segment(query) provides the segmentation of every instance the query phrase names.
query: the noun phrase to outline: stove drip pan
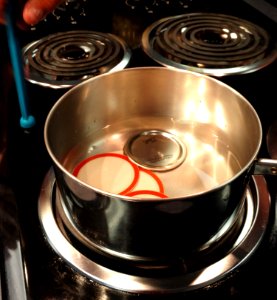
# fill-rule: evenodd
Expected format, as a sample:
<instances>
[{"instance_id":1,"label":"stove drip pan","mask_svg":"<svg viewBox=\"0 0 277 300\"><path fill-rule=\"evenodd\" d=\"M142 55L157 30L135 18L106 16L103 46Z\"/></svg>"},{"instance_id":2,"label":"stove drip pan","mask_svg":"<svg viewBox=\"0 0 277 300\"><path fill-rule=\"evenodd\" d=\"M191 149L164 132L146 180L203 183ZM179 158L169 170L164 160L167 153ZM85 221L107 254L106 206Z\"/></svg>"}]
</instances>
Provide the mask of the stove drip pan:
<instances>
[{"instance_id":1,"label":"stove drip pan","mask_svg":"<svg viewBox=\"0 0 277 300\"><path fill-rule=\"evenodd\" d=\"M44 237L56 254L68 265L79 274L84 276L98 285L122 292L127 292L131 294L141 294L153 296L162 295L177 295L206 288L221 281L230 276L251 257L260 244L266 230L269 217L270 203L270 198L264 176L253 176L247 189L245 203L240 217L227 236L208 249L203 249L190 257L183 258L178 257L170 262L148 265L133 263L116 258L112 259L91 250L74 237L64 225L57 208L57 191L54 172L51 168L45 177L38 201L39 218Z\"/></svg>"},{"instance_id":2,"label":"stove drip pan","mask_svg":"<svg viewBox=\"0 0 277 300\"><path fill-rule=\"evenodd\" d=\"M49 35L39 40L30 43L23 48L24 68L25 76L28 81L42 86L54 88L69 88L89 78L105 73L123 69L128 65L131 55L131 50L122 39L113 34L84 30L71 31L61 32Z\"/></svg>"},{"instance_id":3,"label":"stove drip pan","mask_svg":"<svg viewBox=\"0 0 277 300\"><path fill-rule=\"evenodd\" d=\"M248 21L233 16L220 14L208 13L192 13L164 18L155 22L144 31L142 37L142 48L147 55L155 61L162 65L169 67L194 71L205 74L219 77L227 75L243 74L253 72L268 65L276 59L277 55L277 51L276 44L267 31L259 26Z\"/></svg>"}]
</instances>

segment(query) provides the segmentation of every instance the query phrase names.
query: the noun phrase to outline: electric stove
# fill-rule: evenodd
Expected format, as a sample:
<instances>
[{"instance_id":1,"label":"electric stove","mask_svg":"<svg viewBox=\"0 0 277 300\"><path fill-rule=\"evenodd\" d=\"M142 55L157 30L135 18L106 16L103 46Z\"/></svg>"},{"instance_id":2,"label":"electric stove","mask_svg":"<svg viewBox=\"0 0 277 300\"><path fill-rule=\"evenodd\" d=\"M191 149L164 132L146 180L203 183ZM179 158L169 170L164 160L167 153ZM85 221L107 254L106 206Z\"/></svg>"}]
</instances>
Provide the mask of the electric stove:
<instances>
[{"instance_id":1,"label":"electric stove","mask_svg":"<svg viewBox=\"0 0 277 300\"><path fill-rule=\"evenodd\" d=\"M22 45L30 108L36 120L36 125L27 130L21 128L19 123L20 115L16 92L13 82L3 85L3 95L0 108L2 122L0 150L2 155L0 191L1 195L0 212L1 216L0 299L67 299L197 299L212 297L216 299L242 299L256 297L275 299L277 294L276 283L277 268L276 177L271 175L256 175L251 178L247 191L245 204L236 223L209 248L189 258L182 258L165 265L138 265L116 259L108 259L81 244L64 225L59 212L59 192L56 186L51 161L44 146L43 129L45 119L53 104L72 86L102 72L112 72L114 65L109 63L93 72L88 71L94 57L98 57L104 43L113 44L119 42L119 46L113 46L122 57L114 63L121 68L144 66L159 66L173 68L190 69L215 77L231 86L245 96L256 110L261 120L264 133L259 157L269 158L266 143L266 135L269 127L276 118L274 106L277 67L276 58L276 6L271 1L209 1L183 0L178 1L134 0L103 1L99 3L72 0L67 1L36 26L21 32L19 41ZM179 46L189 47L193 56L179 58L167 53L160 45L160 37L167 40L172 38L171 28L177 36ZM1 70L2 82L10 74L8 50L4 47L0 52L6 67ZM1 37L5 40L5 29L1 27ZM176 19L181 19L181 26L176 23Z\"/></svg>"}]
</instances>

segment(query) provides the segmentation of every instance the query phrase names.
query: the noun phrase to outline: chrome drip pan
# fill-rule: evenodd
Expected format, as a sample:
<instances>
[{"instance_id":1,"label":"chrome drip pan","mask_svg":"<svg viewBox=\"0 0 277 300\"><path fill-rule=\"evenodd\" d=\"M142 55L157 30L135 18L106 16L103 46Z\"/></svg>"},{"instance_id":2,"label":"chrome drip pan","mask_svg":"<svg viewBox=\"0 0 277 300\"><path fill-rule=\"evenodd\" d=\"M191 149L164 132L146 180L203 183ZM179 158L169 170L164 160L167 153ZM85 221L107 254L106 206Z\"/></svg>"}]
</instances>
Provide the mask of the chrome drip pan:
<instances>
[{"instance_id":1,"label":"chrome drip pan","mask_svg":"<svg viewBox=\"0 0 277 300\"><path fill-rule=\"evenodd\" d=\"M142 47L145 53L155 61L164 66L174 68L194 71L205 74L219 77L227 75L244 74L253 72L268 65L276 59L277 55L277 51L276 44L268 32L259 26L246 20L229 15L209 13L191 13L163 18L150 25L144 32L142 36Z\"/></svg>"},{"instance_id":2,"label":"chrome drip pan","mask_svg":"<svg viewBox=\"0 0 277 300\"><path fill-rule=\"evenodd\" d=\"M30 43L23 48L24 68L25 76L28 81L39 85L58 89L71 87L82 81L100 74L123 69L128 65L131 55L131 51L127 44L119 37L113 34L87 30L76 30L72 31L60 32L46 36L36 41Z\"/></svg>"},{"instance_id":3,"label":"chrome drip pan","mask_svg":"<svg viewBox=\"0 0 277 300\"><path fill-rule=\"evenodd\" d=\"M112 289L130 293L159 295L184 293L207 287L229 276L250 258L260 244L266 230L269 217L270 203L270 198L264 176L253 176L247 189L243 218L229 242L225 241L214 250L197 254L191 262L185 258L176 258L175 266L154 266L130 265L117 259L108 259L74 242L70 234L64 226L56 207L56 200L57 191L54 172L51 168L45 177L38 201L38 210L41 227L46 240L54 251L70 266L79 274L83 275L94 282Z\"/></svg>"}]
</instances>

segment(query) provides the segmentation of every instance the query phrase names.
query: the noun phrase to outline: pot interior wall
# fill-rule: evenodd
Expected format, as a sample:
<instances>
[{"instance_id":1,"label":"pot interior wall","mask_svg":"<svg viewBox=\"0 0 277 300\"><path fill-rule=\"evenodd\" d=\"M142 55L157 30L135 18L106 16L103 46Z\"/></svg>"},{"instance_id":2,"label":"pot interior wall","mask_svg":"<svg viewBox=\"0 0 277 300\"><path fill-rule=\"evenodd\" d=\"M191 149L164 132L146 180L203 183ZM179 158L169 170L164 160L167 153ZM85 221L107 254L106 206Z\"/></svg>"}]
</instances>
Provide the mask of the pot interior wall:
<instances>
[{"instance_id":1,"label":"pot interior wall","mask_svg":"<svg viewBox=\"0 0 277 300\"><path fill-rule=\"evenodd\" d=\"M213 184L207 184L207 189L226 182L241 171L249 166L259 150L261 138L261 126L256 112L244 97L229 87L209 77L189 72L182 72L161 68L136 68L104 75L87 81L72 89L57 102L50 113L46 122L45 133L45 138L48 151L56 164L64 171L71 173L76 165L84 159L94 154L104 152L120 152L130 137L146 130L160 130L172 133L180 140L186 153L185 164L185 172L180 173L178 168L172 171L170 175L178 179L182 177L195 181L191 175L196 167L212 178ZM187 188L186 195L205 190L202 186L196 190ZM160 176L165 177L166 173L161 172Z\"/></svg>"},{"instance_id":2,"label":"pot interior wall","mask_svg":"<svg viewBox=\"0 0 277 300\"><path fill-rule=\"evenodd\" d=\"M84 82L68 91L52 108L47 118L45 126L45 140L47 149L53 161L65 217L64 221L80 241L85 240L93 249L120 258L143 261L165 259L179 255L183 256L203 247L207 247L224 225L237 218L237 212L244 202L248 169L258 152L261 140L261 128L259 119L255 111L246 99L234 90L215 79L195 73L159 68L135 68L102 75ZM126 143L136 135L149 130L166 133L176 137L185 153L183 162L172 170L158 172L164 187L164 194L168 199L154 199L128 196L125 191L120 193L104 189L73 175L77 165L85 159L93 157L98 153L109 152L122 154ZM120 178L115 184L129 179L130 173L122 173L120 177L118 168L108 164L106 176L102 176L102 169L92 168L86 171L88 181L93 177L105 181L107 176L113 179ZM157 139L152 136L145 144L150 144ZM168 156L174 157L175 153L170 152ZM166 135L160 135L162 141ZM173 148L178 145L173 142Z\"/></svg>"}]
</instances>

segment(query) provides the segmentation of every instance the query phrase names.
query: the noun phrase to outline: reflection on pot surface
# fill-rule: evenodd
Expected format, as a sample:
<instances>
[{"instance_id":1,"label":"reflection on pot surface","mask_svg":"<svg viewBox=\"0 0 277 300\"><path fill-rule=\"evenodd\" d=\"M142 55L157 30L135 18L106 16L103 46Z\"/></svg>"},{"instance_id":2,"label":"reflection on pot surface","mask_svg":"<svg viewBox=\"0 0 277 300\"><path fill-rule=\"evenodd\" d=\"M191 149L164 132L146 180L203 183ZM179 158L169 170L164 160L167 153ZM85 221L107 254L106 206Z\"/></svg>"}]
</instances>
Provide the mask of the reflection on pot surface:
<instances>
[{"instance_id":1,"label":"reflection on pot surface","mask_svg":"<svg viewBox=\"0 0 277 300\"><path fill-rule=\"evenodd\" d=\"M107 167L107 172L103 172L105 166L101 165L92 164L92 160L95 155L110 153L118 153L122 154L127 151L127 155L131 161L146 169L154 171L156 176L162 181L165 192L170 198L181 197L205 192L218 186L226 182L242 169L241 168L239 161L230 149L231 144L222 130L208 124L201 123L185 122L182 120L174 120L167 118L142 117L121 122L102 129L98 132L94 132L72 149L65 160L64 165L71 173L74 168L76 171L77 164L83 164L85 160L89 160L91 164L86 164L85 174L83 169L83 175L81 180L86 183L91 185L95 188L99 188L103 191L113 193L108 183L105 183L111 175L120 177L119 181L114 177L119 188L127 179L131 180L133 176L132 172L127 170L123 170L119 173L119 166L110 161L106 161ZM169 144L165 139L157 141L157 135L153 138L148 136L146 140L138 140L137 137L146 132L140 124L146 124L151 128L169 128L167 134L170 132L179 143L176 145ZM97 177L102 183L96 184L92 177ZM126 164L121 160L121 168ZM121 128L124 128L124 132L121 132ZM131 139L132 145L129 144Z\"/></svg>"},{"instance_id":2,"label":"reflection on pot surface","mask_svg":"<svg viewBox=\"0 0 277 300\"><path fill-rule=\"evenodd\" d=\"M262 132L259 118L256 112L247 100L232 88L213 78L195 72L171 70L161 67L129 69L102 75L82 83L68 91L53 107L47 118L45 126L45 141L47 149L53 161L58 186L61 193L61 207L66 225L81 233L89 245L97 250L106 254L134 260L155 260L176 255L184 255L206 244L226 222L235 222L239 211L244 202L246 186L261 144ZM75 168L81 165L87 179L91 176L100 177L93 156L113 153L130 156L126 161L135 166L153 172L162 183L166 197L133 197L128 193L137 189L128 170L126 176L122 181L129 190L124 192L107 191L86 182L73 174ZM112 173L113 164L108 158L109 168ZM148 153L146 159L140 159L146 156L142 153ZM145 133L153 135L145 138ZM102 180L108 179L106 174ZM142 190L148 190L147 186Z\"/></svg>"}]
</instances>

